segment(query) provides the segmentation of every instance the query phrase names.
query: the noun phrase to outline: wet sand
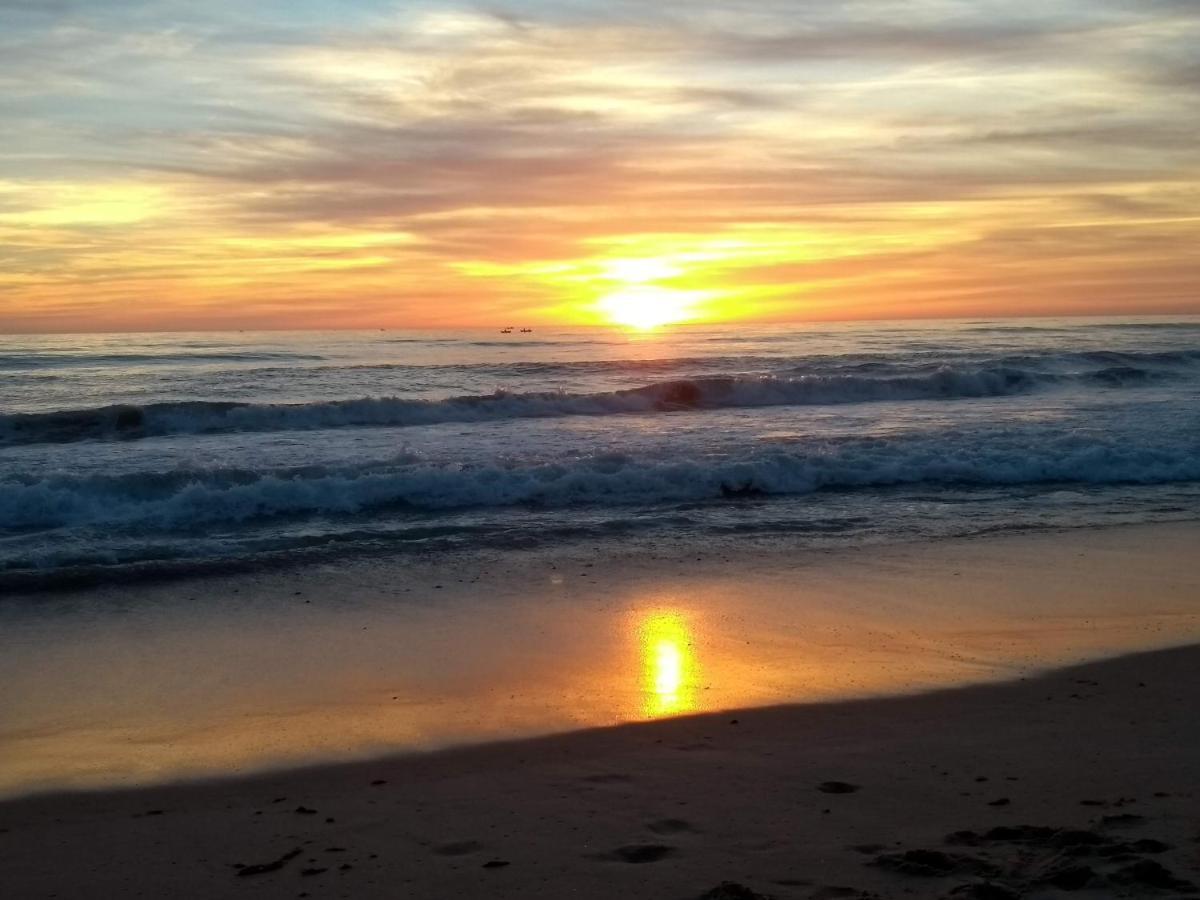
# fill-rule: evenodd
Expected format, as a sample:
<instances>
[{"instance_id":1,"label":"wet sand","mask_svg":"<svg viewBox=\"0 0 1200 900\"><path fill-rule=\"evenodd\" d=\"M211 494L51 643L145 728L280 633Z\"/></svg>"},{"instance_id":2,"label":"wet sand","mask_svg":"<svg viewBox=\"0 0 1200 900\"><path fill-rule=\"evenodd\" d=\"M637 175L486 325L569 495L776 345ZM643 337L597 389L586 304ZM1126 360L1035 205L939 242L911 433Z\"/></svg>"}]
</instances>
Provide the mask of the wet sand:
<instances>
[{"instance_id":1,"label":"wet sand","mask_svg":"<svg viewBox=\"0 0 1200 900\"><path fill-rule=\"evenodd\" d=\"M1131 656L1001 685L980 686L902 698L770 708L674 719L438 753L197 785L24 799L0 805L5 897L130 897L693 898L982 897L1139 896L1189 896L1200 879L1198 648L1191 647Z\"/></svg>"},{"instance_id":2,"label":"wet sand","mask_svg":"<svg viewBox=\"0 0 1200 900\"><path fill-rule=\"evenodd\" d=\"M9 800L0 804L0 895L22 897L573 897L722 898L1171 896L1200 883L1198 647L1177 646L1200 638L1200 526L1184 524L991 537L829 554L798 554L767 545L694 557L520 556L457 569L407 564L403 581L382 564L47 598L39 620L8 611L0 759ZM374 759L255 774L256 770L342 756ZM187 784L151 785L199 775L223 777ZM558 736L495 740L558 730Z\"/></svg>"},{"instance_id":3,"label":"wet sand","mask_svg":"<svg viewBox=\"0 0 1200 900\"><path fill-rule=\"evenodd\" d=\"M715 540L700 548L622 542L608 547L484 556L382 559L183 582L118 586L57 596L6 597L0 604L0 798L33 791L144 785L524 737L723 709L884 696L1019 677L1049 668L1200 639L1200 524L1178 524L1005 535L817 553L781 541Z\"/></svg>"}]
</instances>

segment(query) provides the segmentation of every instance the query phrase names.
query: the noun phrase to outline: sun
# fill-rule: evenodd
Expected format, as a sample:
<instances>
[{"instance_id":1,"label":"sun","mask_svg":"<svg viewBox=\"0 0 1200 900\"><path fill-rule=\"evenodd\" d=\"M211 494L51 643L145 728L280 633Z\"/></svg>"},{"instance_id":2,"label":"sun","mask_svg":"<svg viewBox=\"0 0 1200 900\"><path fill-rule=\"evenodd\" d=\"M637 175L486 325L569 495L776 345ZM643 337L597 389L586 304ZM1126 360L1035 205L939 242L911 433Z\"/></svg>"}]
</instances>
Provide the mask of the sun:
<instances>
[{"instance_id":1,"label":"sun","mask_svg":"<svg viewBox=\"0 0 1200 900\"><path fill-rule=\"evenodd\" d=\"M700 299L699 292L679 290L648 285L634 285L605 294L600 298L597 305L600 312L613 324L640 330L647 330L684 321L692 317L694 304Z\"/></svg>"},{"instance_id":2,"label":"sun","mask_svg":"<svg viewBox=\"0 0 1200 900\"><path fill-rule=\"evenodd\" d=\"M637 330L649 330L693 319L698 315L697 307L709 297L708 292L663 285L661 282L686 276L688 267L680 260L666 257L608 258L601 266L600 281L613 288L599 295L596 305L598 313L613 324Z\"/></svg>"}]
</instances>

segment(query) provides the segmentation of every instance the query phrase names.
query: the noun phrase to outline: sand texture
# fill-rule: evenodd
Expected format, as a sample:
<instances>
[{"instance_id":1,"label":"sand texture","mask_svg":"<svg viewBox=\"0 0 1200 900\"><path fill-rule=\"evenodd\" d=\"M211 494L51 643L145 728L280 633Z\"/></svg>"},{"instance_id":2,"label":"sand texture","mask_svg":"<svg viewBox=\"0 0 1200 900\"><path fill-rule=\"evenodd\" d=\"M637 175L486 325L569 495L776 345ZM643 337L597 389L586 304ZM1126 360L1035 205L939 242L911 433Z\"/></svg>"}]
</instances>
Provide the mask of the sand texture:
<instances>
[{"instance_id":1,"label":"sand texture","mask_svg":"<svg viewBox=\"0 0 1200 900\"><path fill-rule=\"evenodd\" d=\"M1200 893L1200 681L1200 649L1189 647L1129 656L1009 683L947 690L911 697L769 708L680 718L444 752L200 784L119 792L33 797L0 805L1 895L22 898L144 897L545 898L858 898L1165 897Z\"/></svg>"}]
</instances>

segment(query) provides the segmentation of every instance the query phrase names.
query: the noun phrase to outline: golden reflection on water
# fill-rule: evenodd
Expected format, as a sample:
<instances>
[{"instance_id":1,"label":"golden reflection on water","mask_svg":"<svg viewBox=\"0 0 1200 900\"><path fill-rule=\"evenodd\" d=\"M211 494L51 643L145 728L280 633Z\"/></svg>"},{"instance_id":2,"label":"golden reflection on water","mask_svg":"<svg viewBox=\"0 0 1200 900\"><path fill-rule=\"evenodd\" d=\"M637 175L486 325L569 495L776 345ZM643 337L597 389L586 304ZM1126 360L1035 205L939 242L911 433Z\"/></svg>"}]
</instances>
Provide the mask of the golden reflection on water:
<instances>
[{"instance_id":1,"label":"golden reflection on water","mask_svg":"<svg viewBox=\"0 0 1200 900\"><path fill-rule=\"evenodd\" d=\"M655 611L644 614L637 627L642 665L641 687L643 695L643 711L647 717L661 717L689 712L697 708L697 689L698 667L695 655L692 630L682 615L672 611Z\"/></svg>"}]
</instances>

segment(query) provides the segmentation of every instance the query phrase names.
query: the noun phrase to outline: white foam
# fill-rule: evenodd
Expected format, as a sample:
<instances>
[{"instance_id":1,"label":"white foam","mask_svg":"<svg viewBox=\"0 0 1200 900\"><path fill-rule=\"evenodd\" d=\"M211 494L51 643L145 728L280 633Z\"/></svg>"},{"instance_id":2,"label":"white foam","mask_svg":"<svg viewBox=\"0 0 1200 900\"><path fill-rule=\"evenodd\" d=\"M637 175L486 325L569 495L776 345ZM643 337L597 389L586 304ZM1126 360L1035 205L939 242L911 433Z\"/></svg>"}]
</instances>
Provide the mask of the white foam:
<instances>
[{"instance_id":1,"label":"white foam","mask_svg":"<svg viewBox=\"0 0 1200 900\"><path fill-rule=\"evenodd\" d=\"M34 481L0 483L0 529L113 525L176 529L308 514L351 514L391 508L430 512L475 507L651 504L712 499L741 494L796 495L831 488L858 488L908 484L992 485L1162 483L1200 479L1200 447L1181 441L1139 446L1116 440L1086 440L1067 432L1032 448L1018 438L1004 444L956 443L949 436L936 440L851 441L823 448L750 453L742 457L681 459L669 462L609 454L553 464L461 467L412 462L351 467L253 472L216 469L114 477L61 475Z\"/></svg>"}]
</instances>

